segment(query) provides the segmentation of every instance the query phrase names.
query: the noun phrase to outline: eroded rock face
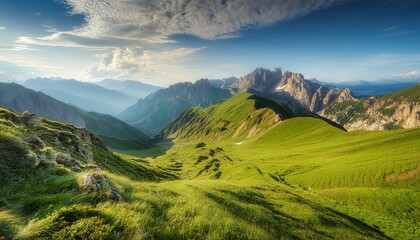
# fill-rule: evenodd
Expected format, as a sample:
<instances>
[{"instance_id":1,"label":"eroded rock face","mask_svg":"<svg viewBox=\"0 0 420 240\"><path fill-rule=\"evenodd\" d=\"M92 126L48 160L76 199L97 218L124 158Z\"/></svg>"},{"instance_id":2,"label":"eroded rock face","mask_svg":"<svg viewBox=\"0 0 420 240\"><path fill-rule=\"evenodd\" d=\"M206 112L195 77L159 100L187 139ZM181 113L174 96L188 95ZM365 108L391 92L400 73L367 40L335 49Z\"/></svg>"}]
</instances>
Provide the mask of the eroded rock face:
<instances>
[{"instance_id":1,"label":"eroded rock face","mask_svg":"<svg viewBox=\"0 0 420 240\"><path fill-rule=\"evenodd\" d=\"M391 99L387 99L371 97L370 98L346 102L342 104L338 103L322 111L321 115L335 121L343 126L349 131L358 130L379 130L401 128L416 128L420 127L420 103L416 102L408 102L404 100L399 101L395 101Z\"/></svg>"},{"instance_id":2,"label":"eroded rock face","mask_svg":"<svg viewBox=\"0 0 420 240\"><path fill-rule=\"evenodd\" d=\"M352 95L350 89L345 89L331 88L306 80L302 74L297 73L285 72L282 77L279 84L276 87L276 91L280 93L283 92L287 92L291 96L297 100L304 106L310 110L314 112L318 112L331 105L336 102L340 102L348 100L352 100L356 99Z\"/></svg>"},{"instance_id":3,"label":"eroded rock face","mask_svg":"<svg viewBox=\"0 0 420 240\"><path fill-rule=\"evenodd\" d=\"M98 191L103 188L107 185L107 181L105 177L98 173L90 172L92 173L88 173L82 177L81 184L81 188L89 192L93 192ZM118 197L115 193L113 197L118 198Z\"/></svg>"}]
</instances>

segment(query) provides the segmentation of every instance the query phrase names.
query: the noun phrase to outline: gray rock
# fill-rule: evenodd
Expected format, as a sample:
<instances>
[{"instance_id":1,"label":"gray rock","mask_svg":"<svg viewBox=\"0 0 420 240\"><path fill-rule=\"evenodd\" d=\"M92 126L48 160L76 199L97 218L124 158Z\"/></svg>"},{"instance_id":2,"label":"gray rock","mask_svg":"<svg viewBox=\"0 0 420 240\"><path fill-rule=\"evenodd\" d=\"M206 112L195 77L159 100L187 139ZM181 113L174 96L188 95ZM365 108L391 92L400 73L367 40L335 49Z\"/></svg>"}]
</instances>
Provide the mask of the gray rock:
<instances>
[{"instance_id":1,"label":"gray rock","mask_svg":"<svg viewBox=\"0 0 420 240\"><path fill-rule=\"evenodd\" d=\"M26 112L23 112L21 116L21 120L23 124L29 127L36 128L39 126L38 121L38 116L36 114L25 111Z\"/></svg>"},{"instance_id":2,"label":"gray rock","mask_svg":"<svg viewBox=\"0 0 420 240\"><path fill-rule=\"evenodd\" d=\"M79 144L77 148L78 148L78 152L87 160L87 163L95 163L93 159L93 154L90 148L84 145L80 144Z\"/></svg>"},{"instance_id":3,"label":"gray rock","mask_svg":"<svg viewBox=\"0 0 420 240\"><path fill-rule=\"evenodd\" d=\"M82 167L82 163L81 162L74 159L68 154L62 153L57 153L55 157L55 161L60 164L62 164L67 167L76 172L80 172Z\"/></svg>"},{"instance_id":4,"label":"gray rock","mask_svg":"<svg viewBox=\"0 0 420 240\"><path fill-rule=\"evenodd\" d=\"M99 190L103 188L107 185L107 181L105 177L98 173L96 173L90 172L92 173L88 173L82 177L81 184L81 188L89 192L94 192Z\"/></svg>"}]
</instances>

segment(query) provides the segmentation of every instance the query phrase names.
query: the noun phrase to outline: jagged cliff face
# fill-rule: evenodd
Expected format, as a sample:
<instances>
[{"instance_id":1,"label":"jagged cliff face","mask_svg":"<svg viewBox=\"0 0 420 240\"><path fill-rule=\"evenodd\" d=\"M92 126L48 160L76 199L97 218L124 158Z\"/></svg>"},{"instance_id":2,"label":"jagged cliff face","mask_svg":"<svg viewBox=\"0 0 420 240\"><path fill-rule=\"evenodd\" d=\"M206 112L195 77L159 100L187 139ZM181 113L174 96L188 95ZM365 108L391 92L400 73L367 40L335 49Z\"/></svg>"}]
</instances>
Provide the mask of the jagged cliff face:
<instances>
[{"instance_id":1,"label":"jagged cliff face","mask_svg":"<svg viewBox=\"0 0 420 240\"><path fill-rule=\"evenodd\" d=\"M335 104L321 112L321 115L339 123L340 124L350 131L355 130L389 130L401 128L416 128L420 127L420 102L410 102L404 99L396 102L394 99L378 98L370 98L343 102Z\"/></svg>"},{"instance_id":2,"label":"jagged cliff face","mask_svg":"<svg viewBox=\"0 0 420 240\"><path fill-rule=\"evenodd\" d=\"M272 91L279 82L282 75L282 70L279 68L277 68L273 71L261 68L258 68L253 72L249 74L238 79L236 83L232 85L232 88L236 88L245 90L246 89L253 89L262 92Z\"/></svg>"},{"instance_id":3,"label":"jagged cliff face","mask_svg":"<svg viewBox=\"0 0 420 240\"><path fill-rule=\"evenodd\" d=\"M304 107L314 112L318 112L331 105L334 103L349 100L355 100L349 89L330 88L308 80L306 80L302 74L289 72L282 73L281 69L278 68L273 71L259 68L252 73L240 78L232 87L240 90L253 89L265 93L275 93L279 97L285 98L290 97L298 101Z\"/></svg>"}]
</instances>

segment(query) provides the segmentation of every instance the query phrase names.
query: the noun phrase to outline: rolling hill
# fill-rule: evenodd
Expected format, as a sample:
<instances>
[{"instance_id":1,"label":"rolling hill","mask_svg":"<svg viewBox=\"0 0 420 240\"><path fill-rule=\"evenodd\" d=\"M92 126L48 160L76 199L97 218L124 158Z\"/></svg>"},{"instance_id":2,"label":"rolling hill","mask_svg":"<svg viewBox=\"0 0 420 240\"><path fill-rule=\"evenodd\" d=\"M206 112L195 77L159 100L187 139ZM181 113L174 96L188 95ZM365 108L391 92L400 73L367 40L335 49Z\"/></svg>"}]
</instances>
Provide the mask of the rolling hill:
<instances>
[{"instance_id":1,"label":"rolling hill","mask_svg":"<svg viewBox=\"0 0 420 240\"><path fill-rule=\"evenodd\" d=\"M376 97L364 98L357 100L352 100L334 104L323 111L321 115L337 122L349 130L358 130L362 129L369 130L380 130L387 129L389 130L403 128L416 128L420 127L420 85L416 85L402 91L381 97Z\"/></svg>"},{"instance_id":2,"label":"rolling hill","mask_svg":"<svg viewBox=\"0 0 420 240\"><path fill-rule=\"evenodd\" d=\"M134 97L128 96L120 92L102 87L92 83L82 82L73 80L42 78L28 79L24 84L25 87L38 91L43 92L61 101L78 107L88 111L93 111L105 114L115 115L117 114L127 107L135 103L138 99Z\"/></svg>"}]
</instances>

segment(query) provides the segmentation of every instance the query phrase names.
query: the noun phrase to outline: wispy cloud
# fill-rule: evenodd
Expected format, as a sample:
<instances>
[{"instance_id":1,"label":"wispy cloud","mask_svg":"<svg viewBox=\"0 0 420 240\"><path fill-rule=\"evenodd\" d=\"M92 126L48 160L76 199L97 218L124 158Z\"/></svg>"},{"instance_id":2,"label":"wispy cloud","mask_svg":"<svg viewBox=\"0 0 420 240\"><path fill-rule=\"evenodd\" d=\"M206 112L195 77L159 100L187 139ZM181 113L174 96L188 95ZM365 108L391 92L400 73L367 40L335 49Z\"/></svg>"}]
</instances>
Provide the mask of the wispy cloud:
<instances>
[{"instance_id":1,"label":"wispy cloud","mask_svg":"<svg viewBox=\"0 0 420 240\"><path fill-rule=\"evenodd\" d=\"M39 38L24 37L19 39L21 43L48 45L84 46L93 39L120 39L112 42L115 47L121 47L121 42L126 41L130 42L134 40L149 43L167 43L170 36L177 34L186 34L212 40L239 37L241 30L252 27L260 27L291 19L332 5L343 0L242 0L208 1L180 0L169 1L129 0L110 0L106 1L88 0L68 0L64 1L72 8L71 13L85 15L86 24L72 31L57 33L50 36Z\"/></svg>"},{"instance_id":2,"label":"wispy cloud","mask_svg":"<svg viewBox=\"0 0 420 240\"><path fill-rule=\"evenodd\" d=\"M6 30L6 28L1 26L0 27L0 32L2 30Z\"/></svg>"},{"instance_id":3,"label":"wispy cloud","mask_svg":"<svg viewBox=\"0 0 420 240\"><path fill-rule=\"evenodd\" d=\"M31 37L23 36L18 38L17 44L24 45L35 45L69 47L73 47L89 49L107 49L109 53L98 56L99 63L89 68L88 74L95 77L106 76L126 76L141 75L143 80L145 75L150 76L169 72L165 68L173 72L182 67L181 62L202 48L191 48L175 47L171 36L181 34L189 35L209 40L217 40L240 37L242 30L250 28L259 28L298 17L320 9L326 8L347 0L227 0L213 1L191 0L175 0L171 1L163 0L108 0L104 1L92 0L63 0L70 8L70 14L79 14L85 16L85 24L70 31L60 31L44 24L45 30L51 34L41 37ZM156 51L163 43L166 51Z\"/></svg>"},{"instance_id":4,"label":"wispy cloud","mask_svg":"<svg viewBox=\"0 0 420 240\"><path fill-rule=\"evenodd\" d=\"M381 37L391 37L405 35L413 33L415 31L402 31L398 32L395 32L382 35Z\"/></svg>"},{"instance_id":5,"label":"wispy cloud","mask_svg":"<svg viewBox=\"0 0 420 240\"><path fill-rule=\"evenodd\" d=\"M394 30L398 28L397 26L392 26L388 27L383 30L384 32L388 32Z\"/></svg>"},{"instance_id":6,"label":"wispy cloud","mask_svg":"<svg viewBox=\"0 0 420 240\"><path fill-rule=\"evenodd\" d=\"M32 51L37 51L39 50L29 47L31 46L19 44L15 44L12 46L0 46L0 51L25 51L23 50Z\"/></svg>"}]
</instances>

